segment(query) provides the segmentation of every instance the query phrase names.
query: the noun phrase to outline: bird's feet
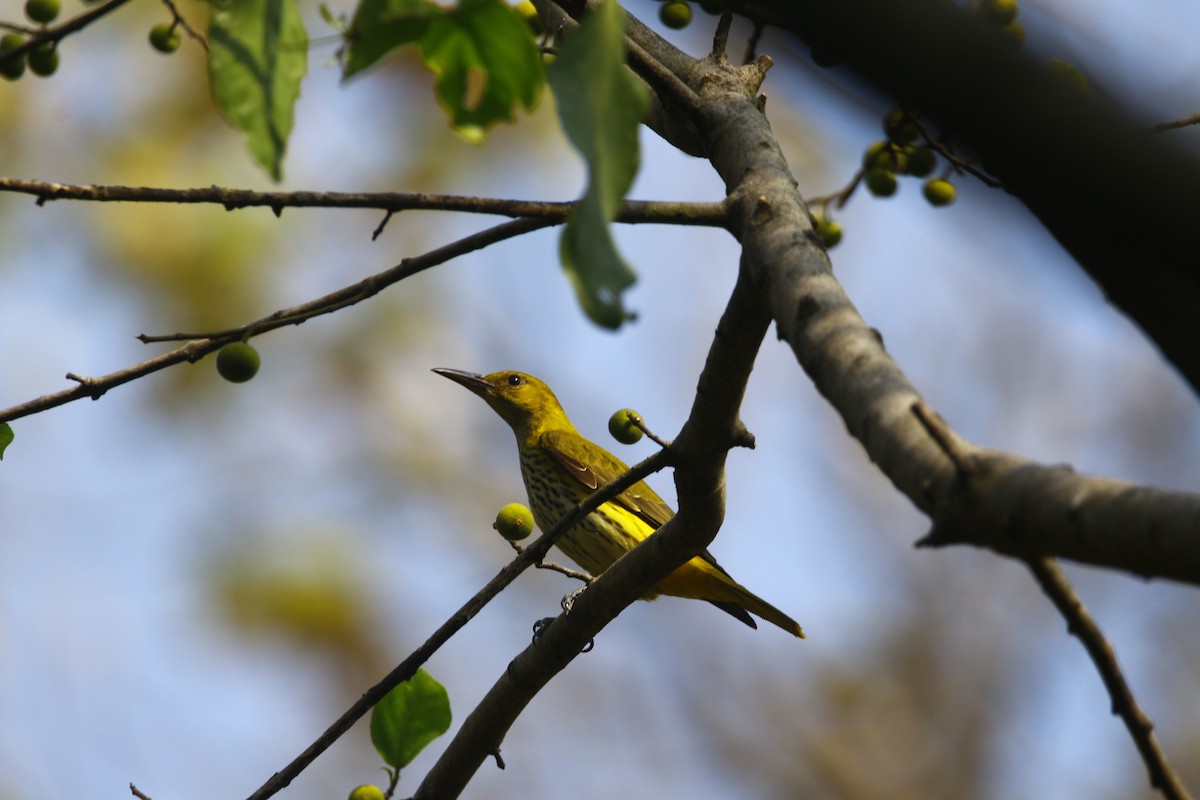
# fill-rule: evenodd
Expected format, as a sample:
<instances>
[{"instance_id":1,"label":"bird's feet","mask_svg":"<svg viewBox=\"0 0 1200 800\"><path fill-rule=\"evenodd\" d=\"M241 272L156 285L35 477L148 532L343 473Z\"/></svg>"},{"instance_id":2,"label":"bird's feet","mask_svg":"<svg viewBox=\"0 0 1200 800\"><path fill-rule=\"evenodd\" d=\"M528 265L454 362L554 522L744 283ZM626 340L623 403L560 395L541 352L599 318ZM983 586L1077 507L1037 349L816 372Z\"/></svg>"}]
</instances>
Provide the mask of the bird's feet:
<instances>
[{"instance_id":1,"label":"bird's feet","mask_svg":"<svg viewBox=\"0 0 1200 800\"><path fill-rule=\"evenodd\" d=\"M563 597L560 603L563 612L569 614L574 603L588 587L586 583Z\"/></svg>"},{"instance_id":2,"label":"bird's feet","mask_svg":"<svg viewBox=\"0 0 1200 800\"><path fill-rule=\"evenodd\" d=\"M560 605L564 614L569 614L575 601L587 589L587 583L562 598ZM555 621L556 617L546 617L536 621L533 626L532 644L536 646L547 627ZM584 653L588 652L594 648L594 640L590 640L580 652Z\"/></svg>"}]
</instances>

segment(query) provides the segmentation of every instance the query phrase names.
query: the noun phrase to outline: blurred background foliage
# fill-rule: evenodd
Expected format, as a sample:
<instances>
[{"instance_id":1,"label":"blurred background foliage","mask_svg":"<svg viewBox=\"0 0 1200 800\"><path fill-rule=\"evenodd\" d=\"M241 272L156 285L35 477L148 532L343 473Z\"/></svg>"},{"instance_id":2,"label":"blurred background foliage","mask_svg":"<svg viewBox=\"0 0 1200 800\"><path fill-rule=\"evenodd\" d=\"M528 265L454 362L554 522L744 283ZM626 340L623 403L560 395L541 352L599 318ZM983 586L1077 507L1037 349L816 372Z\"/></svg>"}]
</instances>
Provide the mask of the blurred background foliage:
<instances>
[{"instance_id":1,"label":"blurred background foliage","mask_svg":"<svg viewBox=\"0 0 1200 800\"><path fill-rule=\"evenodd\" d=\"M512 555L489 525L500 505L523 498L511 436L476 399L428 373L430 367L526 369L549 381L584 434L605 442L604 421L616 407L636 407L662 436L678 430L737 264L737 248L722 233L634 227L618 232L640 275L630 300L640 320L615 336L585 321L557 267L555 232L534 234L421 274L362 305L257 339L263 372L244 387L221 382L208 360L160 373L103 397L19 421L0 477L0 797L121 795L130 780L158 800L246 795L313 740L336 715L428 635ZM804 623L809 642L741 629L704 605L669 599L634 606L537 699L506 740L507 771L484 767L468 796L867 798L1151 797L1144 771L1081 649L1021 567L972 550L913 551L926 523L872 468L785 350L767 340L743 413L760 446L730 457L729 518L713 549L732 574ZM841 216L847 237L832 257L838 276L913 381L960 431L982 443L1123 478L1194 490L1200 482L1200 421L1194 397L1024 214L1000 194L963 180L955 207L934 212L911 189L886 202L857 196ZM64 372L108 373L160 351L134 335L226 328L341 287L494 221L421 212L398 214L372 242L381 214L360 211L270 210L55 202L38 209L26 195L0 195L0 405L62 388ZM0 174L70 183L272 188L212 108L197 45L166 58L145 45L146 30L168 16L157 2L136 2L63 45L59 74L0 84ZM579 193L583 169L558 132L551 100L475 147L452 135L432 99L432 78L404 54L342 86L331 60L337 45L310 2L301 4L314 41L282 188L451 192L565 200ZM1172 2L1157 11L1049 0L1021 5L1030 41L1091 71L1118 101L1136 94L1149 111L1175 117L1196 111L1196 9ZM1200 786L1200 655L1195 591L1073 568L1082 594L1111 635L1168 751L1193 787ZM807 195L829 192L851 175L889 103L843 73L814 70L790 40L768 36L760 46L780 63L767 80L768 112ZM538 570L508 590L427 666L449 688L457 724L572 584ZM719 199L722 189L703 162L675 154L646 132L637 199ZM382 775L361 725L286 791L292 797L337 797ZM713 19L700 15L675 41L702 54ZM436 742L405 773L408 792L441 749ZM20 19L18 0L0 0L0 20ZM653 23L657 5L631 1L630 11ZM181 13L201 24L203 3L182 3ZM668 475L653 484L671 499Z\"/></svg>"}]
</instances>

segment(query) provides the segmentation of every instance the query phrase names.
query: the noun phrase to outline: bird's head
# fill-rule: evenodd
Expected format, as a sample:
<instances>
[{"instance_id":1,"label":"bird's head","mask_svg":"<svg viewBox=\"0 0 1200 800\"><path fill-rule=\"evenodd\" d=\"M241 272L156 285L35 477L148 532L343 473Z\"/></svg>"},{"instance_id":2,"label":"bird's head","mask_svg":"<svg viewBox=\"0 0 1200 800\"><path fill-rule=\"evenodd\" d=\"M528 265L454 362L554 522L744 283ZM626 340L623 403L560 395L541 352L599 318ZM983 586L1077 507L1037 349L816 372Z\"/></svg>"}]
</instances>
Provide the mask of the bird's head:
<instances>
[{"instance_id":1,"label":"bird's head","mask_svg":"<svg viewBox=\"0 0 1200 800\"><path fill-rule=\"evenodd\" d=\"M501 371L483 375L453 369L435 368L433 372L457 382L482 398L510 425L519 440L525 440L544 431L571 427L569 420L551 389L536 377L516 371Z\"/></svg>"}]
</instances>

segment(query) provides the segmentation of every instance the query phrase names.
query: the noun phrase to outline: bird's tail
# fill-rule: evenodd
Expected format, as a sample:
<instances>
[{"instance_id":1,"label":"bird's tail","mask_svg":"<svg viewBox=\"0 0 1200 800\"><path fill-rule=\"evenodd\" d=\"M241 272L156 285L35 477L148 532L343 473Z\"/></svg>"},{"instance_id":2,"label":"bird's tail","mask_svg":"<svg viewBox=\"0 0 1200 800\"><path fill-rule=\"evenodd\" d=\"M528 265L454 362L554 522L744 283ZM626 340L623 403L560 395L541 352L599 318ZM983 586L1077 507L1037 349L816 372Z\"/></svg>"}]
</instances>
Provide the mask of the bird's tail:
<instances>
[{"instance_id":1,"label":"bird's tail","mask_svg":"<svg viewBox=\"0 0 1200 800\"><path fill-rule=\"evenodd\" d=\"M785 613L755 595L732 579L716 564L697 557L678 569L654 587L650 597L661 594L706 600L752 627L757 627L750 613L800 638L806 638L801 626Z\"/></svg>"},{"instance_id":2,"label":"bird's tail","mask_svg":"<svg viewBox=\"0 0 1200 800\"><path fill-rule=\"evenodd\" d=\"M739 585L734 583L734 588L731 593L735 595L735 599L729 604L749 612L774 625L800 638L806 638L801 626L786 614ZM725 603L715 603L720 607L724 608Z\"/></svg>"}]
</instances>

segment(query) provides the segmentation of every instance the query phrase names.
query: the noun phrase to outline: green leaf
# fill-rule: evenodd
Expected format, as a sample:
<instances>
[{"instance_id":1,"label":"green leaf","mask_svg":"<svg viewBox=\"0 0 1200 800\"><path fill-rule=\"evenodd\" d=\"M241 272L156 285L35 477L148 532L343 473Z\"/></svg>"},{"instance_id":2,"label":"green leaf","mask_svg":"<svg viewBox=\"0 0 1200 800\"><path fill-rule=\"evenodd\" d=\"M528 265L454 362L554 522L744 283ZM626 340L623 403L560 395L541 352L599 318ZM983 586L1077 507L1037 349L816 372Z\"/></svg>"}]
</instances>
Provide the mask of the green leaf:
<instances>
[{"instance_id":1,"label":"green leaf","mask_svg":"<svg viewBox=\"0 0 1200 800\"><path fill-rule=\"evenodd\" d=\"M427 0L361 0L355 12L347 38L348 46L343 76L348 78L369 67L394 48L420 41L433 18L447 13Z\"/></svg>"},{"instance_id":2,"label":"green leaf","mask_svg":"<svg viewBox=\"0 0 1200 800\"><path fill-rule=\"evenodd\" d=\"M371 740L383 760L395 769L401 769L412 761L424 747L447 730L451 721L450 705L446 689L423 669L418 669L414 676L394 689L373 709L370 722Z\"/></svg>"},{"instance_id":3,"label":"green leaf","mask_svg":"<svg viewBox=\"0 0 1200 800\"><path fill-rule=\"evenodd\" d=\"M540 96L544 81L541 58L524 20L501 0L462 0L456 9L443 9L425 0L361 0L350 31L345 76L349 77L372 65L393 48L419 42L424 65L436 76L436 95L456 131L471 141L479 141L487 128L499 121L513 121L517 104L532 110Z\"/></svg>"},{"instance_id":4,"label":"green leaf","mask_svg":"<svg viewBox=\"0 0 1200 800\"><path fill-rule=\"evenodd\" d=\"M621 303L621 294L637 277L620 255L608 229L639 167L638 130L649 103L645 89L625 68L624 14L615 0L606 0L587 17L577 32L564 42L547 76L557 101L562 128L588 164L588 184L560 239L560 258L584 310L598 324L616 329L629 316Z\"/></svg>"},{"instance_id":5,"label":"green leaf","mask_svg":"<svg viewBox=\"0 0 1200 800\"><path fill-rule=\"evenodd\" d=\"M515 108L519 104L528 110L535 106L540 96L544 80L542 61L526 23L515 11L500 0L461 0L458 8L445 16L434 19L421 41L424 64L437 76L436 94L457 132L470 140L480 140L485 129L500 121L513 121Z\"/></svg>"},{"instance_id":6,"label":"green leaf","mask_svg":"<svg viewBox=\"0 0 1200 800\"><path fill-rule=\"evenodd\" d=\"M244 132L252 155L276 182L282 178L282 159L293 124L295 103L299 94L299 84L307 69L307 33L293 0L216 0L210 23L208 68L211 87L218 106L230 124Z\"/></svg>"},{"instance_id":7,"label":"green leaf","mask_svg":"<svg viewBox=\"0 0 1200 800\"><path fill-rule=\"evenodd\" d=\"M14 439L15 435L11 427L8 423L0 423L0 460L2 460L4 451L7 447Z\"/></svg>"}]
</instances>

